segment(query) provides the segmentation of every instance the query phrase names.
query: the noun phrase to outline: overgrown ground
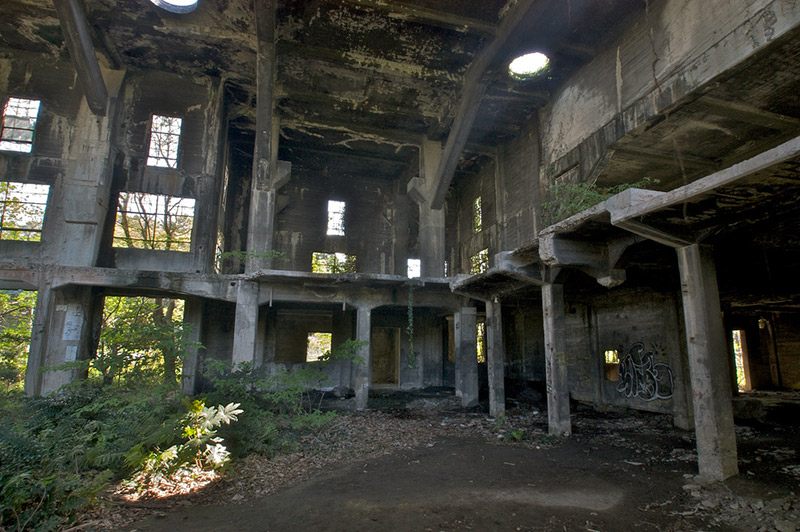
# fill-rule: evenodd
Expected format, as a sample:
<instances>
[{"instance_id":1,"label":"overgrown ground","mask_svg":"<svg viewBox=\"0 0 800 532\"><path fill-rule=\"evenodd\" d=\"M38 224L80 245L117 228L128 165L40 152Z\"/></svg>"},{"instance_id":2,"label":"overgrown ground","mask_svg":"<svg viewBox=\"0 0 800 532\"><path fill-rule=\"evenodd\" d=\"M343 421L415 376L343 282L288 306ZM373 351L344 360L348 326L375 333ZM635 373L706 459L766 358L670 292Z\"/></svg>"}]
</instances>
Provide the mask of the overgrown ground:
<instances>
[{"instance_id":1,"label":"overgrown ground","mask_svg":"<svg viewBox=\"0 0 800 532\"><path fill-rule=\"evenodd\" d=\"M724 483L705 484L695 479L696 459L692 434L672 428L668 417L636 414L612 415L580 410L574 417L574 436L565 440L546 435L546 415L534 408L515 410L499 422L477 412L463 412L448 398L417 401L418 410L388 405L382 411L343 412L328 425L296 442L298 448L273 457L251 456L235 465L226 477L192 493L156 498L149 494L135 499L119 491L106 493L107 506L83 518L82 529L124 529L142 531L207 530L421 530L603 531L624 530L690 531L702 530L757 531L794 531L800 528L800 466L798 425L757 424L737 427L741 475Z\"/></svg>"}]
</instances>

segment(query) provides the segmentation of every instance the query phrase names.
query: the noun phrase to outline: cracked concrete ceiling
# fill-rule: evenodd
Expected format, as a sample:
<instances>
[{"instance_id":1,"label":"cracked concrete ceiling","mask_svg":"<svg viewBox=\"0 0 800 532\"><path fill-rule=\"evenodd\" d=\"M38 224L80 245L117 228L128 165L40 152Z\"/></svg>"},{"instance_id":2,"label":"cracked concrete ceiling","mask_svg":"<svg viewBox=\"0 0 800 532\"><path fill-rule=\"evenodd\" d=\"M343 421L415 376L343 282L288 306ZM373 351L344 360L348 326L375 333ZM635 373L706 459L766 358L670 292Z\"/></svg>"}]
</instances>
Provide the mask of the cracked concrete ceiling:
<instances>
[{"instance_id":1,"label":"cracked concrete ceiling","mask_svg":"<svg viewBox=\"0 0 800 532\"><path fill-rule=\"evenodd\" d=\"M445 139L453 123L466 72L479 52L494 38L502 18L515 1L493 0L410 0L386 2L378 0L279 0L277 9L275 102L281 121L281 157L297 162L308 152L317 154L331 152L394 162L377 170L397 178L403 167L415 164L416 150L410 148L420 138ZM110 67L165 70L182 74L219 76L225 80L226 108L231 125L247 143L255 124L255 72L257 41L252 0L201 0L193 13L179 15L160 9L147 0L94 0L84 3L96 51ZM550 93L612 37L622 20L644 7L643 0L574 0L552 3L518 47L520 51L542 50L552 58L552 70L539 80L516 82L501 72L494 72L470 138L471 145L495 147L518 132L547 101ZM49 0L4 0L0 32L0 52L5 48L43 53L69 59L55 11Z\"/></svg>"}]
</instances>

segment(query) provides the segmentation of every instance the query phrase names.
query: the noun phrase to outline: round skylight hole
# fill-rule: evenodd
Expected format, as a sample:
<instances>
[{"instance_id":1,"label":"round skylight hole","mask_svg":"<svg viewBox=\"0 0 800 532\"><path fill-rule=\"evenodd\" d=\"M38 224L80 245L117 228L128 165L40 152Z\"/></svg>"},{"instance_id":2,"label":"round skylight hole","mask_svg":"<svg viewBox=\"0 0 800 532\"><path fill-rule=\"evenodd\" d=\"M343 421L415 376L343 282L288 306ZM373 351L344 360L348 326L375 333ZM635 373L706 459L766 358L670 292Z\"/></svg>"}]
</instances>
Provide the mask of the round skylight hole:
<instances>
[{"instance_id":1,"label":"round skylight hole","mask_svg":"<svg viewBox=\"0 0 800 532\"><path fill-rule=\"evenodd\" d=\"M188 13L196 9L199 0L151 0L152 3L161 8L174 13L183 14Z\"/></svg>"},{"instance_id":2,"label":"round skylight hole","mask_svg":"<svg viewBox=\"0 0 800 532\"><path fill-rule=\"evenodd\" d=\"M540 74L548 68L550 61L548 57L544 54L539 52L533 52L518 57L511 62L509 66L509 74L512 78L520 80L528 80Z\"/></svg>"}]
</instances>

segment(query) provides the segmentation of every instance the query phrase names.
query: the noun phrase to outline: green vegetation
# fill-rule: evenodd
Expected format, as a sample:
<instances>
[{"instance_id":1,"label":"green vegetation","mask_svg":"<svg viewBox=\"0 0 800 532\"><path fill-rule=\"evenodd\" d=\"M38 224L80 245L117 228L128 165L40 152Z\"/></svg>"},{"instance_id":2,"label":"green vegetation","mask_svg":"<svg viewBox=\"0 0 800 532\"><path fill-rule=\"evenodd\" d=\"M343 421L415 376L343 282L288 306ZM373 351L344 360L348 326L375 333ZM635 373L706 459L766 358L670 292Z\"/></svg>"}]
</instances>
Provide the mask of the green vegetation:
<instances>
[{"instance_id":1,"label":"green vegetation","mask_svg":"<svg viewBox=\"0 0 800 532\"><path fill-rule=\"evenodd\" d=\"M36 298L36 292L14 291L0 291L0 386L4 387L6 391L21 390L27 357Z\"/></svg>"},{"instance_id":2,"label":"green vegetation","mask_svg":"<svg viewBox=\"0 0 800 532\"><path fill-rule=\"evenodd\" d=\"M601 187L593 183L556 183L550 186L548 193L550 200L542 204L543 212L543 218L545 225L551 225L591 207L629 188L646 188L651 185L659 184L659 180L646 177L636 182L608 187Z\"/></svg>"},{"instance_id":3,"label":"green vegetation","mask_svg":"<svg viewBox=\"0 0 800 532\"><path fill-rule=\"evenodd\" d=\"M334 414L320 411L321 395L312 390L326 382L325 364L342 359L360 362L354 352L364 344L352 340L326 353L303 369L269 374L265 369L244 365L232 371L223 363L209 363L205 373L215 390L192 400L182 397L179 388L180 361L192 345L181 322L182 301L170 299L107 297L97 356L93 360L69 363L83 365L89 377L47 397L25 398L22 394L24 360L27 355L34 294L2 291L0 301L4 389L0 394L0 530L54 530L72 527L79 516L84 515L103 490L116 483L141 491L220 471L234 458L257 452L271 455L296 448L304 434L329 422Z\"/></svg>"}]
</instances>

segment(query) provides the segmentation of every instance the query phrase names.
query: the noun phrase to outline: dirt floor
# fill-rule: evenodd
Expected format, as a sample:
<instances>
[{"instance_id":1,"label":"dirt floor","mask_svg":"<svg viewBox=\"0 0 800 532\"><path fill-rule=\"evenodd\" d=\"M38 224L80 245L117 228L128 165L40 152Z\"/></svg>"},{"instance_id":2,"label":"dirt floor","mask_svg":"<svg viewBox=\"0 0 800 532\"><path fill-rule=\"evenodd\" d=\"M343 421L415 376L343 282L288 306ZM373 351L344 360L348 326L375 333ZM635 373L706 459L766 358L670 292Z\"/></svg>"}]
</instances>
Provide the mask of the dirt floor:
<instances>
[{"instance_id":1,"label":"dirt floor","mask_svg":"<svg viewBox=\"0 0 800 532\"><path fill-rule=\"evenodd\" d=\"M124 530L158 532L229 530L288 531L699 531L800 531L800 426L793 424L756 423L737 427L740 453L740 475L724 483L704 484L696 479L696 458L692 434L671 427L669 417L634 413L602 414L575 407L572 438L560 439L546 435L546 415L534 407L513 410L502 420L489 419L484 413L459 411L451 398L417 398L411 408L386 405L384 410L342 414L329 428L310 440L304 450L272 460L253 458L235 474L194 494L129 506Z\"/></svg>"}]
</instances>

